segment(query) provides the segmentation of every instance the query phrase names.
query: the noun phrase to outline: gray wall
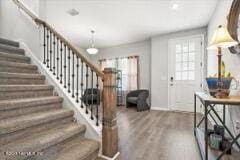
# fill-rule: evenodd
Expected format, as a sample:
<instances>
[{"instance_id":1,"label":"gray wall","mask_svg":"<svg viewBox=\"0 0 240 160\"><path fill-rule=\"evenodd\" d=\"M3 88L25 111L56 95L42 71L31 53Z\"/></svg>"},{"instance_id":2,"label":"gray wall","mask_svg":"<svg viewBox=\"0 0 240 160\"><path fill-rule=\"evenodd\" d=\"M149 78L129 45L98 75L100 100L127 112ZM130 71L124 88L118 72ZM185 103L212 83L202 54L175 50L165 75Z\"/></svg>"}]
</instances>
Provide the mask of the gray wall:
<instances>
[{"instance_id":1,"label":"gray wall","mask_svg":"<svg viewBox=\"0 0 240 160\"><path fill-rule=\"evenodd\" d=\"M204 35L204 37L208 37L207 36L207 29L208 28L204 27L202 28L192 29L169 34L161 35L152 38L151 51L152 49L151 62L151 83L152 107L156 108L167 109L168 107L168 40L180 37L185 37L195 35ZM205 45L206 43L206 38L205 39Z\"/></svg>"},{"instance_id":2,"label":"gray wall","mask_svg":"<svg viewBox=\"0 0 240 160\"><path fill-rule=\"evenodd\" d=\"M122 45L106 48L101 48L99 53L91 56L91 60L97 65L99 65L99 60L102 59L131 56L136 55L140 56L139 57L139 68L140 76L139 74L140 80L140 88L143 89L148 89L150 90L150 67L151 47L151 42L150 40L146 40L146 41L139 42Z\"/></svg>"}]
</instances>

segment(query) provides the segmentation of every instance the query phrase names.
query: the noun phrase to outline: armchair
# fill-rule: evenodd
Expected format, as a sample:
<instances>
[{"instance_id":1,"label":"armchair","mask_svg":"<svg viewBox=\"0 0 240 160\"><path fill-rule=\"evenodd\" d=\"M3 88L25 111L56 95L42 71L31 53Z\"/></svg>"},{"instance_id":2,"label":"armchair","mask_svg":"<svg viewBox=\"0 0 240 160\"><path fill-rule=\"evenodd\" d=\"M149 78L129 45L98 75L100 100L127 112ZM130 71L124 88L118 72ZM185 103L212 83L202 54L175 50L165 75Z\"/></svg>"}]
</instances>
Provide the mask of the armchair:
<instances>
[{"instance_id":1,"label":"armchair","mask_svg":"<svg viewBox=\"0 0 240 160\"><path fill-rule=\"evenodd\" d=\"M138 106L137 107L137 111L141 111L148 110L150 108L146 101L149 95L149 91L147 90L135 90L133 91L132 91L127 94L126 101L126 106L128 107L134 105Z\"/></svg>"},{"instance_id":2,"label":"armchair","mask_svg":"<svg viewBox=\"0 0 240 160\"><path fill-rule=\"evenodd\" d=\"M83 102L87 105L87 104L91 104L93 100L93 104L98 104L99 106L100 102L100 90L96 88L90 89L92 88L89 88L85 90L83 96L81 98Z\"/></svg>"}]
</instances>

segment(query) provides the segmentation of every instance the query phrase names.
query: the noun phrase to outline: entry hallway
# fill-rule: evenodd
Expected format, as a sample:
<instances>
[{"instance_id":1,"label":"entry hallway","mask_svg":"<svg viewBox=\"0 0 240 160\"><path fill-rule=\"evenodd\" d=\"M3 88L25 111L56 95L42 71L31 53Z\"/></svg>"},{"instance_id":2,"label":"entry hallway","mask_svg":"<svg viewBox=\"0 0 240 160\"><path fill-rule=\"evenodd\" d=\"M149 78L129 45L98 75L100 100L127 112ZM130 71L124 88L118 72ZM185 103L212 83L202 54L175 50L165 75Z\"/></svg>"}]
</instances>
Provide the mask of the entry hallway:
<instances>
[{"instance_id":1,"label":"entry hallway","mask_svg":"<svg viewBox=\"0 0 240 160\"><path fill-rule=\"evenodd\" d=\"M120 139L119 144L120 160L201 160L200 156L193 132L193 114L188 113L184 113L165 111L152 111L138 112L133 108L118 107L118 111L117 116L118 116L119 132Z\"/></svg>"}]
</instances>

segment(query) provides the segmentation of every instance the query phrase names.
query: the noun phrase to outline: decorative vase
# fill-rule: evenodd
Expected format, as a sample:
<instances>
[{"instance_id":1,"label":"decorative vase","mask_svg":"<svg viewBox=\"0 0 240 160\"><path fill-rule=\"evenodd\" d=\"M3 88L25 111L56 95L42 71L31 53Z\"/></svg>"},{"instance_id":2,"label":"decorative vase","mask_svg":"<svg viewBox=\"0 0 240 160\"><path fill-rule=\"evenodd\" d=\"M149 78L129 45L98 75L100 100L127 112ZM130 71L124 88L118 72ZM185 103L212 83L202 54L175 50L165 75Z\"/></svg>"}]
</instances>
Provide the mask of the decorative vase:
<instances>
[{"instance_id":1,"label":"decorative vase","mask_svg":"<svg viewBox=\"0 0 240 160\"><path fill-rule=\"evenodd\" d=\"M210 95L214 97L216 97L219 91L218 84L217 86L218 82L218 78L214 77L210 77L206 78L206 79ZM220 90L222 95L224 95L224 97L228 97L229 96L230 90L231 82L233 78L231 77L221 77L222 87L221 85L221 90Z\"/></svg>"}]
</instances>

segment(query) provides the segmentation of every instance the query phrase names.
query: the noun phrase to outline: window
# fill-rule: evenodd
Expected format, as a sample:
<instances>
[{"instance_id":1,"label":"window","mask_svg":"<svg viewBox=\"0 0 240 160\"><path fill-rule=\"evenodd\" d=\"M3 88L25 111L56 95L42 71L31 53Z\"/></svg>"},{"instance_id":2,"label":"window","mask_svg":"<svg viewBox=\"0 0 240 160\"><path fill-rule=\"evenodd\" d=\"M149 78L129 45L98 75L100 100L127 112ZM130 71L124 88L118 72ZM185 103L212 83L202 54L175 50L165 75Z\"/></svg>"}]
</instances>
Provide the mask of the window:
<instances>
[{"instance_id":1,"label":"window","mask_svg":"<svg viewBox=\"0 0 240 160\"><path fill-rule=\"evenodd\" d=\"M117 59L117 69L122 71L122 88L123 90L127 90L128 75L128 67L127 58L120 58L122 59Z\"/></svg>"},{"instance_id":2,"label":"window","mask_svg":"<svg viewBox=\"0 0 240 160\"><path fill-rule=\"evenodd\" d=\"M126 57L122 58L110 59L100 60L100 66L102 70L105 68L109 67L113 67L117 69L122 71L122 89L126 91L131 90L137 89L138 87L138 66L138 57Z\"/></svg>"},{"instance_id":3,"label":"window","mask_svg":"<svg viewBox=\"0 0 240 160\"><path fill-rule=\"evenodd\" d=\"M176 80L195 80L195 43L190 41L188 43L178 44L176 45L175 52L176 53L175 60L175 76Z\"/></svg>"}]
</instances>

